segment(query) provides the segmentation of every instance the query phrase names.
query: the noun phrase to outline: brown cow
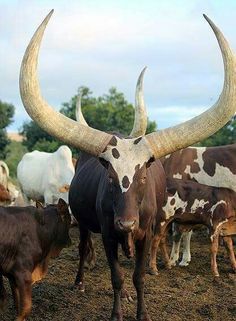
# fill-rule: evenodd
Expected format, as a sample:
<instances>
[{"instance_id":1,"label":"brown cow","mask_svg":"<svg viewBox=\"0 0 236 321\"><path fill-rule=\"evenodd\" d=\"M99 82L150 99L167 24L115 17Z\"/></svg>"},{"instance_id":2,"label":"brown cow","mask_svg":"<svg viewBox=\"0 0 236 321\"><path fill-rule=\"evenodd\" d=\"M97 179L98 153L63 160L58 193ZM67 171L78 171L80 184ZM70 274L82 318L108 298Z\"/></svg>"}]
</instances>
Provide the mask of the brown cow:
<instances>
[{"instance_id":1,"label":"brown cow","mask_svg":"<svg viewBox=\"0 0 236 321\"><path fill-rule=\"evenodd\" d=\"M67 204L60 198L57 205L49 205L44 208L41 205L37 208L31 206L25 207L0 207L0 305L3 306L6 300L6 292L3 283L2 275L7 277L10 283L17 313L17 321L23 321L30 314L32 302L31 288L33 283L43 278L47 271L48 264L50 257L57 257L64 246L70 245L71 241L69 236L70 216Z\"/></svg>"},{"instance_id":2,"label":"brown cow","mask_svg":"<svg viewBox=\"0 0 236 321\"><path fill-rule=\"evenodd\" d=\"M156 254L157 248L162 238L165 237L166 228L170 222L174 220L179 223L191 225L202 224L208 227L212 244L211 247L211 265L212 271L215 276L220 276L217 267L216 258L218 247L218 237L224 223L235 219L236 201L236 196L235 192L229 189L223 188L212 187L191 181L168 178L167 181L167 190L165 203L158 216L155 234L155 236L152 241L150 263L150 270L155 274L157 273L156 262ZM236 261L234 255L230 254L232 268L236 271ZM166 254L166 262L168 258Z\"/></svg>"}]
</instances>

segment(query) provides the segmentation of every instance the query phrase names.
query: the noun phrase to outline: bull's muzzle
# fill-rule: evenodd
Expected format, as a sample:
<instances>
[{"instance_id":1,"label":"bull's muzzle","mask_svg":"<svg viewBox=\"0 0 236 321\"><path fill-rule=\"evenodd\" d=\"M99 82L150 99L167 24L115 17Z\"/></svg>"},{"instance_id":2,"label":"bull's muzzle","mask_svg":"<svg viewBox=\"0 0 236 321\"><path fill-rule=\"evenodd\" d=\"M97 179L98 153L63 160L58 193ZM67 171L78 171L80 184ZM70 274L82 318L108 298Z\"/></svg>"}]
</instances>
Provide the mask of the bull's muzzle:
<instances>
[{"instance_id":1,"label":"bull's muzzle","mask_svg":"<svg viewBox=\"0 0 236 321\"><path fill-rule=\"evenodd\" d=\"M135 227L136 229L137 222L136 220L126 221L119 219L118 218L115 222L115 225L116 229L122 232L124 232L128 233L134 231Z\"/></svg>"}]
</instances>

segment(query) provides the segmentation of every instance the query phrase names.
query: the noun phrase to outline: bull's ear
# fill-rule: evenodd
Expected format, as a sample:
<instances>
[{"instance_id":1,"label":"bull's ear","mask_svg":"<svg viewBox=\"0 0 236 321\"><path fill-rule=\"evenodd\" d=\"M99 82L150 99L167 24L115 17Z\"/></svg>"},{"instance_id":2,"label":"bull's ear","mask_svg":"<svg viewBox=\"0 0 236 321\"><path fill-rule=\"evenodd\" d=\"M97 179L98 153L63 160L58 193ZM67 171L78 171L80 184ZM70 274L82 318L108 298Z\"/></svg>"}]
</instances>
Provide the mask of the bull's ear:
<instances>
[{"instance_id":1,"label":"bull's ear","mask_svg":"<svg viewBox=\"0 0 236 321\"><path fill-rule=\"evenodd\" d=\"M156 158L152 157L147 161L146 166L146 168L150 167L151 165L155 160L155 159Z\"/></svg>"},{"instance_id":2,"label":"bull's ear","mask_svg":"<svg viewBox=\"0 0 236 321\"><path fill-rule=\"evenodd\" d=\"M63 222L64 221L65 221L68 214L69 217L69 211L67 203L62 199L60 198L57 205L57 209L60 216Z\"/></svg>"},{"instance_id":3,"label":"bull's ear","mask_svg":"<svg viewBox=\"0 0 236 321\"><path fill-rule=\"evenodd\" d=\"M99 162L102 164L103 168L104 166L107 170L109 166L109 162L104 159L100 157L99 160Z\"/></svg>"},{"instance_id":4,"label":"bull's ear","mask_svg":"<svg viewBox=\"0 0 236 321\"><path fill-rule=\"evenodd\" d=\"M58 202L57 207L59 210L63 210L68 209L68 206L66 202L61 198L59 198Z\"/></svg>"},{"instance_id":5,"label":"bull's ear","mask_svg":"<svg viewBox=\"0 0 236 321\"><path fill-rule=\"evenodd\" d=\"M37 200L36 203L36 208L40 208L43 209L44 208L42 203L41 202Z\"/></svg>"}]
</instances>

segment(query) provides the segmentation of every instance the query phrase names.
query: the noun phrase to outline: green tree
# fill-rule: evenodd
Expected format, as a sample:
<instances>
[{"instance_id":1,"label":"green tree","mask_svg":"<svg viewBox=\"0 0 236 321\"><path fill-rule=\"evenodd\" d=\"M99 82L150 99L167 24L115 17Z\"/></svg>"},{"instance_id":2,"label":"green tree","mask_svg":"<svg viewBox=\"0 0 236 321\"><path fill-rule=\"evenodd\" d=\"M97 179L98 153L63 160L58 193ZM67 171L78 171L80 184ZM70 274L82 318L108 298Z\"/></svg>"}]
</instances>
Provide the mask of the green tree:
<instances>
[{"instance_id":1,"label":"green tree","mask_svg":"<svg viewBox=\"0 0 236 321\"><path fill-rule=\"evenodd\" d=\"M92 97L92 92L86 87L81 87L78 89L78 93L82 93L82 106L83 114L87 122L91 127L104 131L119 132L127 136L131 131L133 126L134 120L134 108L132 104L128 103L125 98L123 93L117 91L115 87L110 88L108 94L104 94L103 96L96 98ZM75 95L70 101L69 103L64 103L61 112L70 118L75 119L75 109L76 105L77 95ZM148 121L147 132L148 133L156 130L156 125L155 121Z\"/></svg>"},{"instance_id":2,"label":"green tree","mask_svg":"<svg viewBox=\"0 0 236 321\"><path fill-rule=\"evenodd\" d=\"M236 117L233 117L228 123L213 135L204 140L197 144L199 146L208 146L206 147L215 146L219 146L223 145L232 144L236 142Z\"/></svg>"},{"instance_id":3,"label":"green tree","mask_svg":"<svg viewBox=\"0 0 236 321\"><path fill-rule=\"evenodd\" d=\"M24 136L23 145L30 151L37 149L37 150L41 151L50 152L54 152L62 143L57 140L56 140L50 135L46 132L41 129L34 121L29 121L31 122L25 122L23 125L21 131L20 129L20 134Z\"/></svg>"},{"instance_id":4,"label":"green tree","mask_svg":"<svg viewBox=\"0 0 236 321\"><path fill-rule=\"evenodd\" d=\"M13 120L12 119L14 115L14 106L11 104L3 102L0 99L0 116L1 114L0 121L0 159L5 159L6 155L6 148L7 146L10 142L8 138L7 139L6 127L10 124L11 124Z\"/></svg>"},{"instance_id":5,"label":"green tree","mask_svg":"<svg viewBox=\"0 0 236 321\"><path fill-rule=\"evenodd\" d=\"M84 116L87 122L92 127L104 131L120 132L121 134L128 135L132 130L134 119L134 108L125 98L123 93L119 92L113 87L109 90L108 94L104 94L103 96L96 98L92 96L92 93L88 87L80 87L77 91L82 93L82 107ZM56 150L62 143L56 140L38 127L35 122L31 121L32 122L25 123L22 128L21 133L25 138L23 144L31 151L35 149L51 152ZM75 112L77 95L74 95L69 102L63 103L60 112L73 119L75 119ZM148 121L147 133L156 130L156 123ZM77 151L73 149L73 154L76 155Z\"/></svg>"}]
</instances>

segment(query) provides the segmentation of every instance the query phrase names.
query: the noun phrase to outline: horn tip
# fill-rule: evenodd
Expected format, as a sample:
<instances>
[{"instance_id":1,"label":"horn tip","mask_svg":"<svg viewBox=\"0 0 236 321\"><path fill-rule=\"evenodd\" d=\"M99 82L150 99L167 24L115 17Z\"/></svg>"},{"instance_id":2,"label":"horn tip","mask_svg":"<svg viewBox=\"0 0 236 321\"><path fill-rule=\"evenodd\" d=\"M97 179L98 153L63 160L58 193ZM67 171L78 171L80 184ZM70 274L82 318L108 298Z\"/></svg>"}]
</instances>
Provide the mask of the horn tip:
<instances>
[{"instance_id":1,"label":"horn tip","mask_svg":"<svg viewBox=\"0 0 236 321\"><path fill-rule=\"evenodd\" d=\"M211 25L212 23L211 19L205 14L203 14L203 16L207 22Z\"/></svg>"}]
</instances>

